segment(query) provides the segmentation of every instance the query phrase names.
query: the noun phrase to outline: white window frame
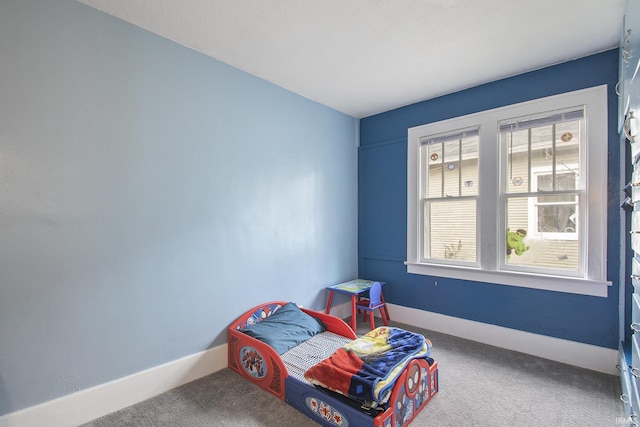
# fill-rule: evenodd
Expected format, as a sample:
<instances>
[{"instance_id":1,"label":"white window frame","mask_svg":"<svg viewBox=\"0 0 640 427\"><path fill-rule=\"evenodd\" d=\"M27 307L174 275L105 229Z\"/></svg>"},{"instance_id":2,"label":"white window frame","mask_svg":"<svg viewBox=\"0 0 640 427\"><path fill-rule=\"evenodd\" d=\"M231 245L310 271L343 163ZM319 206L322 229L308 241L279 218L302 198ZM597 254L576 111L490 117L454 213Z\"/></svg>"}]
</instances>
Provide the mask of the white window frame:
<instances>
[{"instance_id":1,"label":"white window frame","mask_svg":"<svg viewBox=\"0 0 640 427\"><path fill-rule=\"evenodd\" d=\"M407 273L432 276L435 282L441 277L579 294L606 297L611 282L607 281L606 249L607 243L607 161L608 157L607 120L607 85L596 87L543 98L415 127L408 129L407 200ZM504 257L506 243L504 237L505 224L503 200L500 193L502 168L505 162L500 161L499 123L509 119L583 106L585 113L586 140L585 171L587 201L586 205L587 213L579 218L587 229L584 238L585 269L580 277L505 270ZM420 199L421 166L420 161L420 141L424 136L442 134L457 129L470 128L478 125L480 130L479 173L478 239L478 266L449 265L422 258L420 236L423 228Z\"/></svg>"}]
</instances>

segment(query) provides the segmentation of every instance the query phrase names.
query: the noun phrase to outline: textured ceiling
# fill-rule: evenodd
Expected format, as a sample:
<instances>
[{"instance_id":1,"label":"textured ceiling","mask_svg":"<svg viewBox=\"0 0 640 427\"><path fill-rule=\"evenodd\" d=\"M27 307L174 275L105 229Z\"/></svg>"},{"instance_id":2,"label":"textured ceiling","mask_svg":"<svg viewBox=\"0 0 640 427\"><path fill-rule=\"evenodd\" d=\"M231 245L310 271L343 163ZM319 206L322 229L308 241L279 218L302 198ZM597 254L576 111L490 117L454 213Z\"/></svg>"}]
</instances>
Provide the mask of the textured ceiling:
<instances>
[{"instance_id":1,"label":"textured ceiling","mask_svg":"<svg viewBox=\"0 0 640 427\"><path fill-rule=\"evenodd\" d=\"M78 0L82 2L318 102L355 117L364 117L466 88L617 47L622 24L624 0L298 0Z\"/></svg>"}]
</instances>

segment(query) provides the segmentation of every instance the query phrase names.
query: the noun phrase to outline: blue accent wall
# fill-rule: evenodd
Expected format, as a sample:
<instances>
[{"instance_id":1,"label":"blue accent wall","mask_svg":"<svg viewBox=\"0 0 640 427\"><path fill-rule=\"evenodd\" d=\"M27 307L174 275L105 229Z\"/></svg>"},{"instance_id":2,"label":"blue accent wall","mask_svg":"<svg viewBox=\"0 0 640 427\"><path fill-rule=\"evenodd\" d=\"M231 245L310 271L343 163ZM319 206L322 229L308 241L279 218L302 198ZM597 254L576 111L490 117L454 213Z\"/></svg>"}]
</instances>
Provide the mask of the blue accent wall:
<instances>
[{"instance_id":1,"label":"blue accent wall","mask_svg":"<svg viewBox=\"0 0 640 427\"><path fill-rule=\"evenodd\" d=\"M385 296L390 303L456 317L609 348L618 348L618 277L620 266L620 144L617 132L617 97L614 91L618 76L618 62L617 49L483 85L362 119L360 123L359 172L359 277L386 281ZM407 129L411 127L548 96L604 84L608 85L609 156L608 161L608 220L606 225L608 234L608 279L613 283L606 298L586 296L485 283L408 274L403 263L406 259L407 201ZM474 68L469 64L469 73Z\"/></svg>"},{"instance_id":2,"label":"blue accent wall","mask_svg":"<svg viewBox=\"0 0 640 427\"><path fill-rule=\"evenodd\" d=\"M262 302L273 300L293 301L318 310L326 305L324 286L357 277L357 120L73 0L2 0L0 8L0 416L128 375L226 343L226 328L239 314Z\"/></svg>"}]
</instances>

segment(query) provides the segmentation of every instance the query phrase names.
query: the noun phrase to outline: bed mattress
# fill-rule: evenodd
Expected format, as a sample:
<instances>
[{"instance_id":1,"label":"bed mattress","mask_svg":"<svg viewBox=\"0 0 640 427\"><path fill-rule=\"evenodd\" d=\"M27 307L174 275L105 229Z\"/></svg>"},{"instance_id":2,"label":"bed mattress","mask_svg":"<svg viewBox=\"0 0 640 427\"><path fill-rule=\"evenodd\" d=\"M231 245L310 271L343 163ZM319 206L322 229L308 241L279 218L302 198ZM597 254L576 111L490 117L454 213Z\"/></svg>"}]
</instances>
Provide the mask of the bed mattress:
<instances>
[{"instance_id":1,"label":"bed mattress","mask_svg":"<svg viewBox=\"0 0 640 427\"><path fill-rule=\"evenodd\" d=\"M285 365L290 375L296 379L306 384L311 385L304 377L304 373L311 367L323 360L329 357L339 348L344 346L352 340L346 337L330 332L322 332L282 354L281 358Z\"/></svg>"}]
</instances>

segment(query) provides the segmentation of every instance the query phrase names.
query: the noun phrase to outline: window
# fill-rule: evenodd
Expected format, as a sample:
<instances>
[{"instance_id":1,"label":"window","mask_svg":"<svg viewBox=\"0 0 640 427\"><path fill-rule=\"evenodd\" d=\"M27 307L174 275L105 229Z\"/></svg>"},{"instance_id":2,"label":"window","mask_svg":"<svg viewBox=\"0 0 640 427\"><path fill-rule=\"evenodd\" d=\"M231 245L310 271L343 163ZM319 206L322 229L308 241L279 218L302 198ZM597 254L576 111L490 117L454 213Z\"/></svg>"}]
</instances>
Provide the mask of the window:
<instances>
[{"instance_id":1,"label":"window","mask_svg":"<svg viewBox=\"0 0 640 427\"><path fill-rule=\"evenodd\" d=\"M607 147L606 85L411 128L408 133L408 227L407 270L411 273L603 296L607 295L606 264Z\"/></svg>"},{"instance_id":2,"label":"window","mask_svg":"<svg viewBox=\"0 0 640 427\"><path fill-rule=\"evenodd\" d=\"M478 165L478 127L445 135L431 136L421 142L420 154L425 173L421 176L423 192L426 196L423 201L423 213L424 223L429 227L424 227L423 252L426 257L442 261L453 260L475 264L477 260L476 228L478 189L477 185ZM460 231L458 235L442 232L454 228ZM458 216L452 217L449 212L459 212Z\"/></svg>"},{"instance_id":3,"label":"window","mask_svg":"<svg viewBox=\"0 0 640 427\"><path fill-rule=\"evenodd\" d=\"M579 179L584 168L580 158L581 148L584 144L585 106L580 106L564 111L556 111L499 123L501 149L506 157L506 171L504 175L507 233L519 233L518 243L526 250L514 256L507 242L506 261L507 266L520 266L516 270L530 270L548 274L555 270L558 275L582 276L583 255L580 251L580 237L584 234L577 224L585 199L585 187Z\"/></svg>"}]
</instances>

